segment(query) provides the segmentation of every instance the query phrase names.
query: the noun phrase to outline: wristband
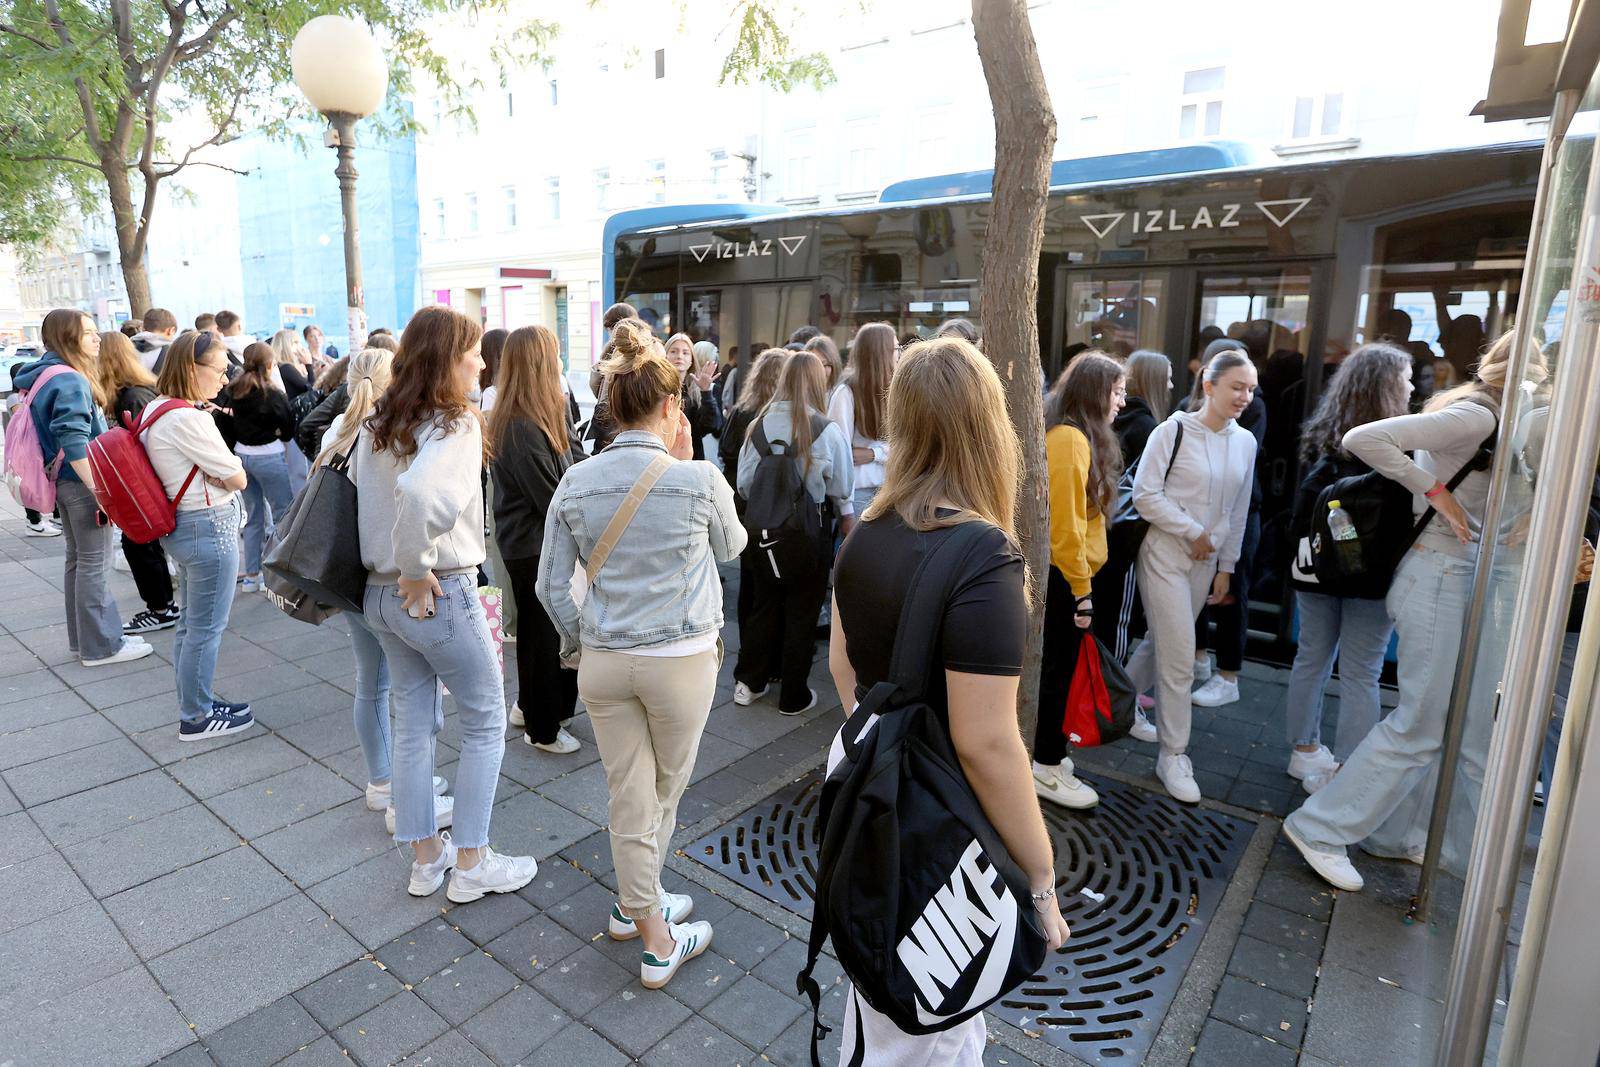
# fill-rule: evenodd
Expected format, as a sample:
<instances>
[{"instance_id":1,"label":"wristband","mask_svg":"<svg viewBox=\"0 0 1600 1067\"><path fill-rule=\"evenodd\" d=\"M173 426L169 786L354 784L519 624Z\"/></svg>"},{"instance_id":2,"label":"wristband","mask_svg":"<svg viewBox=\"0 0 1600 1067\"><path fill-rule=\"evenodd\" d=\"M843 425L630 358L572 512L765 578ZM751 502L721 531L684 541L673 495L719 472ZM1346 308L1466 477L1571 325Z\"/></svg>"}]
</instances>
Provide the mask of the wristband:
<instances>
[{"instance_id":1,"label":"wristband","mask_svg":"<svg viewBox=\"0 0 1600 1067\"><path fill-rule=\"evenodd\" d=\"M1432 499L1445 490L1446 486L1441 482L1436 482L1432 488L1424 493L1425 499Z\"/></svg>"}]
</instances>

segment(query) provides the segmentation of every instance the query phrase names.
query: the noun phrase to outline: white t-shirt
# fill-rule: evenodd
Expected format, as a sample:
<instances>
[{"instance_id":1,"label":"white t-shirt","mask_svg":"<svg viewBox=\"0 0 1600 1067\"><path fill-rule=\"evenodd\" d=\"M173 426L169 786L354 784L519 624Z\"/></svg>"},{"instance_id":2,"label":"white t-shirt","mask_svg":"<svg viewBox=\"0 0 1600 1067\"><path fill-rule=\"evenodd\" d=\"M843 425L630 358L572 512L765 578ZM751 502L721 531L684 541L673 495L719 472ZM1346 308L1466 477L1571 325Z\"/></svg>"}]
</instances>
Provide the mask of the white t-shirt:
<instances>
[{"instance_id":1,"label":"white t-shirt","mask_svg":"<svg viewBox=\"0 0 1600 1067\"><path fill-rule=\"evenodd\" d=\"M222 480L242 472L240 459L229 450L211 415L202 410L187 406L168 412L140 435L146 452L169 498L177 494L192 469L198 465L200 469L185 494L177 503L178 510L195 510L213 507L228 502L234 494L233 490L220 489L205 482L205 474ZM157 397L147 410L151 412L169 398Z\"/></svg>"}]
</instances>

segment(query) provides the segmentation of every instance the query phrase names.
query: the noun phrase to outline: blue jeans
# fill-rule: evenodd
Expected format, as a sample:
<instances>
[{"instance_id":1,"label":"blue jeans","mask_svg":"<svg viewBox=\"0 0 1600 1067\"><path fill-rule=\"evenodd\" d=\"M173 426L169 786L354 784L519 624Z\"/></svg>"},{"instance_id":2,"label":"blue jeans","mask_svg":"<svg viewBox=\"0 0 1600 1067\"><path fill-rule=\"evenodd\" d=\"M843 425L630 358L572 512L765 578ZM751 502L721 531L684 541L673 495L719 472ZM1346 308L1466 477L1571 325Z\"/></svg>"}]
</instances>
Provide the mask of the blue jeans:
<instances>
[{"instance_id":1,"label":"blue jeans","mask_svg":"<svg viewBox=\"0 0 1600 1067\"><path fill-rule=\"evenodd\" d=\"M285 457L288 481L291 493L291 497L298 494L304 488L309 476L309 460L301 451L295 442L285 442Z\"/></svg>"},{"instance_id":2,"label":"blue jeans","mask_svg":"<svg viewBox=\"0 0 1600 1067\"><path fill-rule=\"evenodd\" d=\"M1323 697L1337 655L1340 678L1338 727L1334 755L1344 761L1380 718L1379 681L1389 637L1394 627L1383 600L1364 600L1297 591L1300 632L1286 699L1286 737L1292 745L1320 744Z\"/></svg>"},{"instance_id":3,"label":"blue jeans","mask_svg":"<svg viewBox=\"0 0 1600 1067\"><path fill-rule=\"evenodd\" d=\"M396 841L406 844L435 836L432 780L435 767L435 738L442 726L441 682L453 692L458 706L461 748L457 772L453 835L458 847L485 847L504 744L506 720L502 674L472 574L456 574L439 579L444 595L436 599L434 617L415 620L405 608L398 584L367 586L364 618L378 638L388 662L394 700L393 797L396 810Z\"/></svg>"},{"instance_id":4,"label":"blue jeans","mask_svg":"<svg viewBox=\"0 0 1600 1067\"><path fill-rule=\"evenodd\" d=\"M1399 857L1425 845L1441 746L1459 651L1459 641L1473 581L1474 562L1423 546L1407 552L1386 598L1399 637L1397 707L1362 739L1337 775L1286 820L1301 838L1314 845L1333 850L1359 842L1376 855ZM1478 684L1501 669L1496 657L1480 657L1473 702L1466 707L1466 725L1444 859L1447 869L1458 870L1469 846L1493 712L1479 697L1494 688ZM1492 631L1506 623L1497 605L1489 605L1485 626Z\"/></svg>"},{"instance_id":5,"label":"blue jeans","mask_svg":"<svg viewBox=\"0 0 1600 1067\"><path fill-rule=\"evenodd\" d=\"M860 521L861 517L866 509L872 502L880 490L880 486L854 488L852 495L852 501L853 511L856 521Z\"/></svg>"},{"instance_id":6,"label":"blue jeans","mask_svg":"<svg viewBox=\"0 0 1600 1067\"><path fill-rule=\"evenodd\" d=\"M391 780L390 676L387 659L379 639L363 616L346 611L345 618L350 622L350 639L355 661L355 694L353 708L353 723L368 769L368 781L381 783ZM442 718L442 706L435 714Z\"/></svg>"},{"instance_id":7,"label":"blue jeans","mask_svg":"<svg viewBox=\"0 0 1600 1067\"><path fill-rule=\"evenodd\" d=\"M240 502L236 494L230 501L210 508L178 511L175 531L161 539L165 553L178 567L178 603L182 609L175 629L174 660L181 717L186 722L199 722L211 715L214 696L212 684L220 642L229 619L239 561Z\"/></svg>"},{"instance_id":8,"label":"blue jeans","mask_svg":"<svg viewBox=\"0 0 1600 1067\"><path fill-rule=\"evenodd\" d=\"M293 498L284 454L240 456L248 482L242 493L247 513L243 534L243 573L255 575L260 572L264 545L274 532L274 519L284 516Z\"/></svg>"}]
</instances>

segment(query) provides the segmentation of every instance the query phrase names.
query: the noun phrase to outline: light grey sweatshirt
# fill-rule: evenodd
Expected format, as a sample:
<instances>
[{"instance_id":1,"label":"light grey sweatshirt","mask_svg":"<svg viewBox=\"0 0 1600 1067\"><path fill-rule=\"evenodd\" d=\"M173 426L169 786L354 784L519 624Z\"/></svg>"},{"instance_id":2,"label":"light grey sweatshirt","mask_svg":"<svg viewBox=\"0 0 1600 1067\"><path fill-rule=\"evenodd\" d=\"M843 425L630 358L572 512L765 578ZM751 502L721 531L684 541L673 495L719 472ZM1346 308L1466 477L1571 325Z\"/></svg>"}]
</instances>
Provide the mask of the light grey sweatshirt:
<instances>
[{"instance_id":1,"label":"light grey sweatshirt","mask_svg":"<svg viewBox=\"0 0 1600 1067\"><path fill-rule=\"evenodd\" d=\"M369 584L395 584L400 578L421 579L431 571L439 576L470 571L482 564L486 558L482 488L482 430L478 419L469 415L443 431L430 420L417 431L417 451L407 459L396 458L392 452L373 452L370 434L363 429L352 468L358 493L361 556L370 573Z\"/></svg>"},{"instance_id":2,"label":"light grey sweatshirt","mask_svg":"<svg viewBox=\"0 0 1600 1067\"><path fill-rule=\"evenodd\" d=\"M1220 432L1209 430L1198 415L1178 411L1152 431L1138 465L1133 488L1133 502L1142 517L1159 529L1189 542L1205 533L1217 547L1217 568L1222 573L1232 574L1241 552L1252 492L1257 443L1253 435L1230 419ZM1184 431L1181 444L1177 444L1176 433L1180 422Z\"/></svg>"}]
</instances>

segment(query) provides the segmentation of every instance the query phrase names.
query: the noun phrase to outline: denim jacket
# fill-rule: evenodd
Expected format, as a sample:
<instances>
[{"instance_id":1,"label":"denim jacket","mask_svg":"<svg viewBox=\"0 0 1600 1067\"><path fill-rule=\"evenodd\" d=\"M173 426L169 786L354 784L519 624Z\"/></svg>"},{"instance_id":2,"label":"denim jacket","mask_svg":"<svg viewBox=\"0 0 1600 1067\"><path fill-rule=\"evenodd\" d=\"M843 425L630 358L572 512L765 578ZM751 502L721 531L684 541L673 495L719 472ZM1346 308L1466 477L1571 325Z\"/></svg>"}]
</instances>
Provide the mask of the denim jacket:
<instances>
[{"instance_id":1,"label":"denim jacket","mask_svg":"<svg viewBox=\"0 0 1600 1067\"><path fill-rule=\"evenodd\" d=\"M563 657L583 647L620 651L656 646L698 636L721 628L723 596L716 562L735 559L746 545L746 534L736 514L732 490L716 468L704 461L681 461L668 468L644 500L589 591L580 612L569 589L574 569L587 559L629 490L652 460L665 450L661 440L647 431L624 431L601 453L566 470L549 505L536 588L537 595L560 633Z\"/></svg>"}]
</instances>

